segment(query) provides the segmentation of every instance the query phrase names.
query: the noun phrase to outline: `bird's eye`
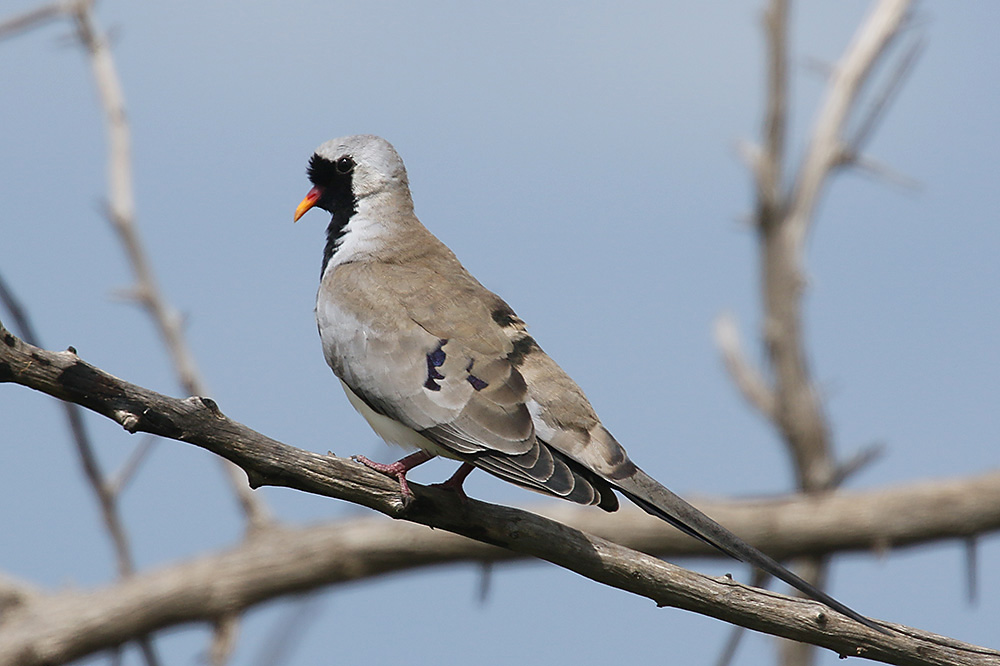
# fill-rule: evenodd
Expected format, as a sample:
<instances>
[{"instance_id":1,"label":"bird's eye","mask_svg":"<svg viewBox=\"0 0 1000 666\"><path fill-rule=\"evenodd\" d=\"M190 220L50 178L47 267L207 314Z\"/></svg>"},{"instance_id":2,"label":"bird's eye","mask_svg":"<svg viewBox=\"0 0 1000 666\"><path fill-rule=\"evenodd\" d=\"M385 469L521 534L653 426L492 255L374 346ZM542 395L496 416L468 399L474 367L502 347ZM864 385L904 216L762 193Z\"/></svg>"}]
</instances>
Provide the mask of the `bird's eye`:
<instances>
[{"instance_id":1,"label":"bird's eye","mask_svg":"<svg viewBox=\"0 0 1000 666\"><path fill-rule=\"evenodd\" d=\"M355 165L354 161L351 157L345 156L340 158L336 162L336 171L340 174L347 174L352 172Z\"/></svg>"}]
</instances>

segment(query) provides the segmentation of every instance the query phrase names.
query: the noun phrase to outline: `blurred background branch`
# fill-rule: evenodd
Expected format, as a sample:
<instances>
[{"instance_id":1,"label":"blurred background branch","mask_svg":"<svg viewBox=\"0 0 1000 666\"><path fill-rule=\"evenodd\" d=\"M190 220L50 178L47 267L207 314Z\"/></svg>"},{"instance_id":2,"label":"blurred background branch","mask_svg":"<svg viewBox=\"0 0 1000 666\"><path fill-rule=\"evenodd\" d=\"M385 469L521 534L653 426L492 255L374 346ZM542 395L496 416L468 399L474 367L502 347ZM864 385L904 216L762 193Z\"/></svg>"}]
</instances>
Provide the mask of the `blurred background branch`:
<instances>
[{"instance_id":1,"label":"blurred background branch","mask_svg":"<svg viewBox=\"0 0 1000 666\"><path fill-rule=\"evenodd\" d=\"M845 154L857 155L915 60L918 49L914 46L905 53L874 103L870 105L853 141L845 137L847 125L864 101L862 94L878 64L888 56L890 46L909 23L911 0L879 0L864 20L840 60L831 68L825 97L797 172L790 176L785 173L788 126L788 43L789 1L772 0L763 15L767 50L767 93L761 147L751 152L757 159L751 164L757 192L755 225L759 244L759 264L763 307L761 337L768 361L763 373L754 369L741 351L736 323L730 314L717 319L715 337L730 375L745 398L772 424L791 457L799 491L813 493L832 490L843 477L835 455L830 424L810 368L802 304L806 282L804 241L826 182L837 168L849 163ZM784 642L780 662L785 666L809 666L815 662L815 649L802 643ZM828 572L825 558L818 556L798 560L795 568L801 577L822 589Z\"/></svg>"}]
</instances>

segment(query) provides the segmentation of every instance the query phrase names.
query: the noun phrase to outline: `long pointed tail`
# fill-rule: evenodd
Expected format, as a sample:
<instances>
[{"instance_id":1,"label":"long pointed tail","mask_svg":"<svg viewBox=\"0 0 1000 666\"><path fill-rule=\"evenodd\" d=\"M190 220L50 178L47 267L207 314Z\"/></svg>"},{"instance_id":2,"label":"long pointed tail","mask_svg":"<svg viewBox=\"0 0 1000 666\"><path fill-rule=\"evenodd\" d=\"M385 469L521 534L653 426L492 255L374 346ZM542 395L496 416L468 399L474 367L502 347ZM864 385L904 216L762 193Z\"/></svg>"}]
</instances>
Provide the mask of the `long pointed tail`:
<instances>
[{"instance_id":1,"label":"long pointed tail","mask_svg":"<svg viewBox=\"0 0 1000 666\"><path fill-rule=\"evenodd\" d=\"M684 532L712 546L735 559L751 564L792 586L815 600L864 625L883 633L889 633L887 629L850 608L804 580L764 553L744 541L637 468L636 473L624 479L608 480L634 503L647 512L669 523Z\"/></svg>"}]
</instances>

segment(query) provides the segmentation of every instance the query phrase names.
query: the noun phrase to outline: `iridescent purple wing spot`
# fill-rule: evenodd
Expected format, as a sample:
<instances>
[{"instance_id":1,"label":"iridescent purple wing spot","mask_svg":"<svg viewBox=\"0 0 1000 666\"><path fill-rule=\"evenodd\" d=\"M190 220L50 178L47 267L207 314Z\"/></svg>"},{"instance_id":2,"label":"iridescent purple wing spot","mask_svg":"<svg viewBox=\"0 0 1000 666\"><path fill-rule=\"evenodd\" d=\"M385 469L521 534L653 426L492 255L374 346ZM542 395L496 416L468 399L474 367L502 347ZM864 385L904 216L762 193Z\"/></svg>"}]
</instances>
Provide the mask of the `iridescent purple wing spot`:
<instances>
[{"instance_id":1,"label":"iridescent purple wing spot","mask_svg":"<svg viewBox=\"0 0 1000 666\"><path fill-rule=\"evenodd\" d=\"M445 378L437 369L445 363L446 358L446 354L442 347L449 342L445 339L441 339L435 350L427 354L426 358L428 374L427 379L424 384L425 388L435 391L440 391L441 387L436 380L441 380Z\"/></svg>"},{"instance_id":2,"label":"iridescent purple wing spot","mask_svg":"<svg viewBox=\"0 0 1000 666\"><path fill-rule=\"evenodd\" d=\"M466 367L467 376L466 378L476 391L480 391L486 388L489 384L483 380L471 374L474 362L471 358Z\"/></svg>"},{"instance_id":3,"label":"iridescent purple wing spot","mask_svg":"<svg viewBox=\"0 0 1000 666\"><path fill-rule=\"evenodd\" d=\"M488 383L482 380L475 376L470 374L466 378L476 391L480 391L484 389L488 386Z\"/></svg>"}]
</instances>

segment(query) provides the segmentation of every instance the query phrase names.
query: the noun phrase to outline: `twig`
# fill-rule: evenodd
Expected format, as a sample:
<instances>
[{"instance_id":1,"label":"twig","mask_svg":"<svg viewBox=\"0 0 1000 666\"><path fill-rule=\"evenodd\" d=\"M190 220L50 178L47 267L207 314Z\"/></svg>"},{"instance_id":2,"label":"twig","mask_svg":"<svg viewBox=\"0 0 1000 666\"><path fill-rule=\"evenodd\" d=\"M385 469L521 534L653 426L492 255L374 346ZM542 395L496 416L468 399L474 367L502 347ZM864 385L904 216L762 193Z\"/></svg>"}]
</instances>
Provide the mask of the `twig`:
<instances>
[{"instance_id":1,"label":"twig","mask_svg":"<svg viewBox=\"0 0 1000 666\"><path fill-rule=\"evenodd\" d=\"M727 312L719 315L716 319L714 327L714 338L730 376L747 401L752 405L766 418L772 421L775 417L775 397L772 389L756 369L747 360L740 343L739 331L734 316Z\"/></svg>"},{"instance_id":2,"label":"twig","mask_svg":"<svg viewBox=\"0 0 1000 666\"><path fill-rule=\"evenodd\" d=\"M879 179L888 184L913 192L921 190L923 186L919 180L898 171L883 163L865 155L856 155L850 159L851 163L863 175L869 175Z\"/></svg>"},{"instance_id":3,"label":"twig","mask_svg":"<svg viewBox=\"0 0 1000 666\"><path fill-rule=\"evenodd\" d=\"M228 612L220 615L213 624L213 638L209 649L208 662L211 666L224 666L229 660L235 648L240 626L239 614Z\"/></svg>"},{"instance_id":4,"label":"twig","mask_svg":"<svg viewBox=\"0 0 1000 666\"><path fill-rule=\"evenodd\" d=\"M882 457L885 453L886 447L884 442L877 442L864 447L858 451L848 460L838 465L833 481L833 487L839 487L849 478Z\"/></svg>"},{"instance_id":5,"label":"twig","mask_svg":"<svg viewBox=\"0 0 1000 666\"><path fill-rule=\"evenodd\" d=\"M840 160L844 144L841 135L852 110L858 101L860 92L876 63L884 53L909 17L912 0L880 0L874 10L864 21L833 72L829 88L811 135L811 140L792 192L788 212L792 246L798 255L807 232L809 221L816 206L823 185L831 170Z\"/></svg>"},{"instance_id":6,"label":"twig","mask_svg":"<svg viewBox=\"0 0 1000 666\"><path fill-rule=\"evenodd\" d=\"M253 666L278 666L291 662L291 653L299 644L303 635L310 625L318 617L321 600L317 594L304 594L298 599L293 600L293 605L288 609L283 617L276 623L253 662Z\"/></svg>"},{"instance_id":7,"label":"twig","mask_svg":"<svg viewBox=\"0 0 1000 666\"><path fill-rule=\"evenodd\" d=\"M115 495L106 483L99 467L92 443L83 419L82 409L74 404L60 401L60 406L64 413L86 477L99 505L103 522L112 542L116 557L118 570L121 576L128 576L134 572L134 565L127 536L119 514ZM4 279L0 275L0 301L8 311L24 339L28 342L36 346L41 344L38 336L25 309L14 295Z\"/></svg>"},{"instance_id":8,"label":"twig","mask_svg":"<svg viewBox=\"0 0 1000 666\"><path fill-rule=\"evenodd\" d=\"M67 13L70 2L56 2L33 9L0 22L0 40L42 25L47 22L59 19Z\"/></svg>"},{"instance_id":9,"label":"twig","mask_svg":"<svg viewBox=\"0 0 1000 666\"><path fill-rule=\"evenodd\" d=\"M131 141L123 94L116 68L106 41L94 24L90 13L91 1L80 0L69 5L76 24L78 37L89 55L96 84L107 122L109 146L109 184L108 217L119 236L136 280L132 293L153 320L176 370L180 384L188 395L203 395L207 393L183 333L183 324L180 315L167 304L158 286L149 260L141 242L135 221L131 155ZM239 471L223 462L227 478L245 514L251 531L267 523L271 518L261 499L248 492Z\"/></svg>"},{"instance_id":10,"label":"twig","mask_svg":"<svg viewBox=\"0 0 1000 666\"><path fill-rule=\"evenodd\" d=\"M485 562L480 569L478 578L479 582L476 595L477 602L481 605L485 605L489 598L492 588L492 584L494 579L495 569L491 562Z\"/></svg>"},{"instance_id":11,"label":"twig","mask_svg":"<svg viewBox=\"0 0 1000 666\"><path fill-rule=\"evenodd\" d=\"M860 154L876 129L878 123L885 115L886 111L901 89L903 84L913 69L917 60L926 46L926 39L918 38L913 41L902 56L898 59L892 73L875 100L871 103L865 116L852 136L845 141L846 149L851 158Z\"/></svg>"},{"instance_id":12,"label":"twig","mask_svg":"<svg viewBox=\"0 0 1000 666\"><path fill-rule=\"evenodd\" d=\"M147 434L133 449L126 461L114 475L106 481L106 486L112 495L119 495L134 477L139 467L146 457L154 449L158 439Z\"/></svg>"},{"instance_id":13,"label":"twig","mask_svg":"<svg viewBox=\"0 0 1000 666\"><path fill-rule=\"evenodd\" d=\"M974 534L965 540L966 568L966 576L968 603L973 606L977 601L978 583L978 540Z\"/></svg>"}]
</instances>

